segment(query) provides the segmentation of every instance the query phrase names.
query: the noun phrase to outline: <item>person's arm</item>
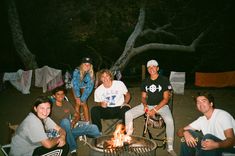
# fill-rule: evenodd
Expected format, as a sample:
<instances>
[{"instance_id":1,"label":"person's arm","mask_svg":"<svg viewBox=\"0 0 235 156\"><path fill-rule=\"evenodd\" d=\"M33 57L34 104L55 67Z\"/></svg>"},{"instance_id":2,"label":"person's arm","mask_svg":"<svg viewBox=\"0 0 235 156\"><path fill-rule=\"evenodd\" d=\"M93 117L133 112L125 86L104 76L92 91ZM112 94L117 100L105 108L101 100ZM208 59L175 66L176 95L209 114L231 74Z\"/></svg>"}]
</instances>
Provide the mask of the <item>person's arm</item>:
<instances>
[{"instance_id":1,"label":"person's arm","mask_svg":"<svg viewBox=\"0 0 235 156\"><path fill-rule=\"evenodd\" d=\"M66 131L62 128L60 126L56 125L55 128L59 133L59 137L56 138L58 138L57 143L58 143L58 147L61 147L65 145L66 143Z\"/></svg>"},{"instance_id":2,"label":"person's arm","mask_svg":"<svg viewBox=\"0 0 235 156\"><path fill-rule=\"evenodd\" d=\"M164 91L163 95L163 99L151 109L151 110L147 113L151 116L157 113L159 109L166 105L167 104L169 100L171 95L169 90L165 90L167 91Z\"/></svg>"},{"instance_id":3,"label":"person's arm","mask_svg":"<svg viewBox=\"0 0 235 156\"><path fill-rule=\"evenodd\" d=\"M235 144L235 138L234 133L232 128L228 129L224 131L224 136L225 134L226 139L219 142L214 141L210 139L206 139L205 141L202 141L202 149L206 150L210 150L220 148L226 148L233 147Z\"/></svg>"},{"instance_id":4,"label":"person's arm","mask_svg":"<svg viewBox=\"0 0 235 156\"><path fill-rule=\"evenodd\" d=\"M50 139L48 138L44 140L41 141L42 146L49 149L50 148L51 148L57 145L58 143L58 137L56 138Z\"/></svg>"},{"instance_id":5,"label":"person's arm","mask_svg":"<svg viewBox=\"0 0 235 156\"><path fill-rule=\"evenodd\" d=\"M188 126L180 128L179 129L177 133L178 138L179 137L183 137L184 136L184 132L190 130L194 130L192 127L188 125Z\"/></svg>"},{"instance_id":6,"label":"person's arm","mask_svg":"<svg viewBox=\"0 0 235 156\"><path fill-rule=\"evenodd\" d=\"M80 98L80 71L77 69L75 69L73 73L73 77L72 81L73 85L73 90L75 98L76 100L76 98Z\"/></svg>"},{"instance_id":7,"label":"person's arm","mask_svg":"<svg viewBox=\"0 0 235 156\"><path fill-rule=\"evenodd\" d=\"M59 130L60 137L59 135L58 140L58 147L61 147L65 145L66 143L66 133L64 129L58 126Z\"/></svg>"},{"instance_id":8,"label":"person's arm","mask_svg":"<svg viewBox=\"0 0 235 156\"><path fill-rule=\"evenodd\" d=\"M77 111L74 111L73 118L71 122L71 126L73 129L78 121L79 121L80 117Z\"/></svg>"},{"instance_id":9,"label":"person's arm","mask_svg":"<svg viewBox=\"0 0 235 156\"><path fill-rule=\"evenodd\" d=\"M129 104L131 97L130 93L128 91L124 96L124 102L125 104Z\"/></svg>"},{"instance_id":10,"label":"person's arm","mask_svg":"<svg viewBox=\"0 0 235 156\"><path fill-rule=\"evenodd\" d=\"M121 109L123 106L126 106L130 108L132 107L130 105L129 102L131 98L131 96L129 92L127 92L124 96L124 102L122 106L121 105Z\"/></svg>"},{"instance_id":11,"label":"person's arm","mask_svg":"<svg viewBox=\"0 0 235 156\"><path fill-rule=\"evenodd\" d=\"M97 102L99 106L103 107L104 108L108 107L108 103L104 101L102 102Z\"/></svg>"},{"instance_id":12,"label":"person's arm","mask_svg":"<svg viewBox=\"0 0 235 156\"><path fill-rule=\"evenodd\" d=\"M51 148L55 146L61 147L65 145L66 141L66 132L63 130L65 129L63 129L57 125L55 126L55 130L56 130L59 132L59 136L55 138L50 139L48 138L44 140L41 141L42 146L44 146L46 148Z\"/></svg>"},{"instance_id":13,"label":"person's arm","mask_svg":"<svg viewBox=\"0 0 235 156\"><path fill-rule=\"evenodd\" d=\"M167 91L164 91L163 95L163 99L161 100L159 104L158 104L153 108L156 113L160 108L161 108L167 104L169 100L171 95L169 90L165 90Z\"/></svg>"},{"instance_id":14,"label":"person's arm","mask_svg":"<svg viewBox=\"0 0 235 156\"><path fill-rule=\"evenodd\" d=\"M192 136L190 132L188 131L190 130L194 130L195 132L195 129L194 129L190 126L189 125L183 128L180 128L177 133L178 136L180 137L184 137L184 140L189 147L195 147L197 144L198 140Z\"/></svg>"},{"instance_id":15,"label":"person's arm","mask_svg":"<svg viewBox=\"0 0 235 156\"><path fill-rule=\"evenodd\" d=\"M147 98L147 93L146 92L142 92L141 95L141 103L142 103L144 107L144 111L147 112L148 111Z\"/></svg>"},{"instance_id":16,"label":"person's arm","mask_svg":"<svg viewBox=\"0 0 235 156\"><path fill-rule=\"evenodd\" d=\"M231 147L235 146L235 137L234 132L232 128L225 130L224 132L226 139L220 142L219 143L219 148L224 148Z\"/></svg>"}]
</instances>

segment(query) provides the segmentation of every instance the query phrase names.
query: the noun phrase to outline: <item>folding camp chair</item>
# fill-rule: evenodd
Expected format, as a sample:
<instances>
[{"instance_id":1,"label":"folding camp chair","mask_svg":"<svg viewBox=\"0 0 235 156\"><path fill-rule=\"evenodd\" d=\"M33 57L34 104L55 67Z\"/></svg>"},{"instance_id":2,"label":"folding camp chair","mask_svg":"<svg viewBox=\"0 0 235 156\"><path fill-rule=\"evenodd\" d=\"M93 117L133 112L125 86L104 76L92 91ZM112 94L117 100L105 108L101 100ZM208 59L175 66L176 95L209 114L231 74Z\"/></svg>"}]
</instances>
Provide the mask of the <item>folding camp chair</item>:
<instances>
[{"instance_id":1,"label":"folding camp chair","mask_svg":"<svg viewBox=\"0 0 235 156\"><path fill-rule=\"evenodd\" d=\"M1 150L4 155L4 156L8 156L10 151L11 145L12 144L7 144L2 146L1 145Z\"/></svg>"},{"instance_id":2,"label":"folding camp chair","mask_svg":"<svg viewBox=\"0 0 235 156\"><path fill-rule=\"evenodd\" d=\"M9 136L8 141L10 142L12 137L14 134L18 126L18 124L13 124L9 123L7 124L9 131ZM4 156L8 156L9 152L10 152L11 144L9 143L10 144L6 144L1 146L1 150L4 155Z\"/></svg>"}]
</instances>

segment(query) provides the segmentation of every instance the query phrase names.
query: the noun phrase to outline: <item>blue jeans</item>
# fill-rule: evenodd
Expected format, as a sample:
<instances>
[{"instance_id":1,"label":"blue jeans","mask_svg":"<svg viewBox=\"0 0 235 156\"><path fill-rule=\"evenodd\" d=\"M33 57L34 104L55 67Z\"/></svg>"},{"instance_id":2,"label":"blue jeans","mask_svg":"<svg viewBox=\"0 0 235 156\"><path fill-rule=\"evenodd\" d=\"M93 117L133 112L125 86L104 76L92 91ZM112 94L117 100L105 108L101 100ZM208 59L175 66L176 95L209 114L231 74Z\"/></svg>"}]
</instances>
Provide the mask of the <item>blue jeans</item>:
<instances>
[{"instance_id":1,"label":"blue jeans","mask_svg":"<svg viewBox=\"0 0 235 156\"><path fill-rule=\"evenodd\" d=\"M190 130L189 132L193 137L198 139L198 142L196 147L191 147L187 146L186 142L184 141L183 143L181 140L181 143L180 156L221 156L223 152L226 152L235 153L235 148L222 148L211 150L203 150L201 147L201 141L207 139L211 139L218 142L219 141L221 141L222 140L213 135L209 134L207 134L203 136L201 133Z\"/></svg>"},{"instance_id":2,"label":"blue jeans","mask_svg":"<svg viewBox=\"0 0 235 156\"><path fill-rule=\"evenodd\" d=\"M61 121L60 125L66 132L66 140L69 146L70 151L76 150L77 148L77 144L76 139L77 137L85 135L89 137L95 138L99 136L100 136L100 132L97 126L93 124L87 124L89 125L84 124L80 124L76 127L75 128L71 128L70 120L66 118Z\"/></svg>"}]
</instances>

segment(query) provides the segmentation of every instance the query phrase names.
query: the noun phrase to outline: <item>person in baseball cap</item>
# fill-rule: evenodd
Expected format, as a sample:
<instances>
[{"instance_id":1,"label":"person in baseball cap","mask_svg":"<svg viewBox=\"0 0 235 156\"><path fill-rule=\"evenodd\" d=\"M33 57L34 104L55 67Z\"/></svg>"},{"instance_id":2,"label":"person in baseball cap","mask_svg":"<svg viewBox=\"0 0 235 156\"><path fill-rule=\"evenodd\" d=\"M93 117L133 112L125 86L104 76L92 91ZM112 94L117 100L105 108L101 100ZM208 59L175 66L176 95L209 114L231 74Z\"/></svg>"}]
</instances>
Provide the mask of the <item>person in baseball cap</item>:
<instances>
[{"instance_id":1,"label":"person in baseball cap","mask_svg":"<svg viewBox=\"0 0 235 156\"><path fill-rule=\"evenodd\" d=\"M91 58L87 57L83 57L81 63L88 63L92 64L93 63Z\"/></svg>"},{"instance_id":2,"label":"person in baseball cap","mask_svg":"<svg viewBox=\"0 0 235 156\"><path fill-rule=\"evenodd\" d=\"M83 111L84 117L84 121L87 123L89 123L90 119L89 114L89 110L87 102L88 98L91 94L94 87L94 83L95 77L93 68L92 59L89 57L83 57L81 61L81 62L80 66L75 69L73 73L72 84L72 91L74 96L75 102L75 109L78 113L80 115L80 110L81 106ZM81 117L78 118L82 119Z\"/></svg>"},{"instance_id":3,"label":"person in baseball cap","mask_svg":"<svg viewBox=\"0 0 235 156\"><path fill-rule=\"evenodd\" d=\"M168 154L172 156L177 156L176 152L175 154L173 143L174 143L174 123L171 111L168 105L168 103L170 103L171 92L170 92L172 87L167 77L163 76L164 75L159 75L159 65L157 61L153 59L147 62L147 70L149 74L149 77L148 77L142 81L141 88L141 104L138 105L129 110L125 113L125 117L126 133L128 135L132 135L133 133L134 127L133 120L142 115L147 114L150 118L156 114L159 114L163 119L166 125L167 150Z\"/></svg>"},{"instance_id":4,"label":"person in baseball cap","mask_svg":"<svg viewBox=\"0 0 235 156\"><path fill-rule=\"evenodd\" d=\"M158 62L155 60L149 60L147 63L147 67L154 66L158 66Z\"/></svg>"}]
</instances>

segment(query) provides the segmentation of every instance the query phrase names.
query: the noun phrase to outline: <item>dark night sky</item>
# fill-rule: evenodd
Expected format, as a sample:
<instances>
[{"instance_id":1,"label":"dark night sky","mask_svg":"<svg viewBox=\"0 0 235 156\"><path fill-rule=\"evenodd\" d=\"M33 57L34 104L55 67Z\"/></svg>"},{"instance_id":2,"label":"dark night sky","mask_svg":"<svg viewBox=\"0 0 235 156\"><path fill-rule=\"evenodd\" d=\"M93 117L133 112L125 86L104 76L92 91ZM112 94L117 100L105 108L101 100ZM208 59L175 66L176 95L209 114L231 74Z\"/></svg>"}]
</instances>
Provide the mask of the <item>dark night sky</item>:
<instances>
[{"instance_id":1,"label":"dark night sky","mask_svg":"<svg viewBox=\"0 0 235 156\"><path fill-rule=\"evenodd\" d=\"M215 35L210 35L205 39L209 40L204 44L200 45L197 49L196 53L192 53L164 52L147 52L139 55L133 58L128 65L133 67L137 65L140 69L140 65L146 62L148 59L155 58L159 61L161 67L167 70L190 71L198 65L199 66L198 70L205 71L224 71L235 70L234 55L235 57L235 40L234 38L235 34L235 30L234 17L234 9L230 9L229 14L227 11L223 18L222 22L227 26L219 26L212 30ZM83 47L69 47L68 51L59 50L53 52L51 50L48 52L44 44L36 42L37 34L40 34L40 31L34 34L30 34L30 31L26 33L26 43L33 43L28 45L29 49L32 50L36 47L40 47L41 49L35 51L37 59L39 66L46 65L57 67L62 67L62 64L69 64L73 69L78 63L81 55L77 57L77 54L71 53L77 50L86 51ZM0 50L1 54L0 65L0 72L13 72L20 68L24 68L13 46L11 37L10 30L7 19L6 9L5 5L0 4L0 17L2 21L0 27L0 39L1 43ZM110 46L106 48L110 48L110 52L104 55L110 55L110 57L115 59L109 61L113 62L119 57L112 52L112 48L118 49L121 51L121 47ZM58 57L54 60L59 60L60 63L56 63L53 61L48 61L47 56L52 60L54 56ZM27 23L26 28L32 26L32 27L36 25L35 23ZM203 63L198 60L203 57L206 58ZM61 46L62 41L58 41L55 45ZM29 39L29 35L32 35L34 42ZM73 60L71 59L69 60L65 57L77 58ZM97 52L101 52L102 50L97 50ZM203 64L200 67L199 62ZM39 53L43 53L43 55L37 54ZM217 41L215 44L215 39L215 37Z\"/></svg>"}]
</instances>

